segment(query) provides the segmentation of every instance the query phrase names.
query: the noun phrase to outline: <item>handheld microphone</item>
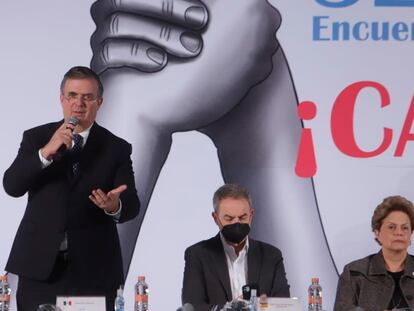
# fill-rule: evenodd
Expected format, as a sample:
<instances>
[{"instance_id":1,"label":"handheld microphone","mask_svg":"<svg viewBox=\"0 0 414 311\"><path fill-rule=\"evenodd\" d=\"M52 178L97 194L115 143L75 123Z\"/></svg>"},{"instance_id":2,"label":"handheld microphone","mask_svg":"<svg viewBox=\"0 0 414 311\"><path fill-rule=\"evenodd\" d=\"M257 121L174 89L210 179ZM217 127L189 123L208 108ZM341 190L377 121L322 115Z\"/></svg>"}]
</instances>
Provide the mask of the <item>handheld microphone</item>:
<instances>
[{"instance_id":1,"label":"handheld microphone","mask_svg":"<svg viewBox=\"0 0 414 311\"><path fill-rule=\"evenodd\" d=\"M73 116L71 116L68 121L68 124L75 126L74 127L79 123L79 119L77 117ZM73 133L73 130L72 131Z\"/></svg>"},{"instance_id":2,"label":"handheld microphone","mask_svg":"<svg viewBox=\"0 0 414 311\"><path fill-rule=\"evenodd\" d=\"M59 148L57 152L53 158L54 161L59 161L64 155L67 151L67 148L65 144L62 144ZM68 121L67 123L73 126L74 127L79 123L79 119L77 117L73 116L71 116ZM66 128L69 129L73 132L73 129L68 127Z\"/></svg>"}]
</instances>

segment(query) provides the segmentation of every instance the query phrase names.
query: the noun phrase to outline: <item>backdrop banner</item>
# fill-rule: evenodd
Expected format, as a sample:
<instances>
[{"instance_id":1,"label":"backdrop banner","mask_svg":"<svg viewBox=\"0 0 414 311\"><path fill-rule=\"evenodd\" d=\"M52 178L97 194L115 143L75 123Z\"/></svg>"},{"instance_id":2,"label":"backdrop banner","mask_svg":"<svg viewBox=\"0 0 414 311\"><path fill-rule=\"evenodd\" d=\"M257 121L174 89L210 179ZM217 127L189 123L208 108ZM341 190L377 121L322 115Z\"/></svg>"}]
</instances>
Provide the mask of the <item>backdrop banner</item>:
<instances>
[{"instance_id":1,"label":"backdrop banner","mask_svg":"<svg viewBox=\"0 0 414 311\"><path fill-rule=\"evenodd\" d=\"M132 310L137 275L145 275L149 285L151 310L175 310L180 306L185 248L218 233L211 215L213 192L225 182L239 183L251 191L255 213L251 235L255 238L273 244L282 250L292 296L299 297L305 311L308 287L312 277L319 277L324 293L324 309L332 310L338 277L346 263L378 251L370 225L373 210L385 197L398 194L414 200L412 182L414 174L414 96L412 78L414 70L414 0L239 0L235 1L195 0L73 1L42 1L17 0L1 2L0 35L1 39L0 75L2 115L0 172L7 170L16 155L24 130L45 123L60 120L59 86L64 73L74 65L92 66L101 76L105 87L104 102L96 121L133 144L132 156L137 188L142 205L140 215L132 221L118 226L127 278L125 286L126 310ZM13 198L0 189L0 212L2 223L0 250L0 272L4 269L17 228L23 216L27 197Z\"/></svg>"}]
</instances>

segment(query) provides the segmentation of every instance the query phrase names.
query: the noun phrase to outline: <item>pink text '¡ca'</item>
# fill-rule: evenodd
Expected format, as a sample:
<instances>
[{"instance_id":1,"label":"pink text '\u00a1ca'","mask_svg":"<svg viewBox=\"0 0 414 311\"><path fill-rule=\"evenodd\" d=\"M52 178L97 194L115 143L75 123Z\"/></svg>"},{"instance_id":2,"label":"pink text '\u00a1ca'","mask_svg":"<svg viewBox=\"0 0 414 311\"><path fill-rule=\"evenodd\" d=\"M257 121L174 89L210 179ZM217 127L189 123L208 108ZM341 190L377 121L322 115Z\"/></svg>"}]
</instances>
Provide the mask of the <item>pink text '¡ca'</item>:
<instances>
[{"instance_id":1,"label":"pink text '\u00a1ca'","mask_svg":"<svg viewBox=\"0 0 414 311\"><path fill-rule=\"evenodd\" d=\"M380 102L377 109L381 109L391 104L390 97L386 87L379 83L374 81L360 81L347 86L337 97L332 107L330 125L332 138L337 149L347 156L357 158L370 158L375 157L385 152L390 146L394 137L393 129L386 127L382 127L382 140L376 147L371 150L365 150L358 145L355 136L355 130L354 121L358 95L364 90L369 89L375 90L379 94ZM317 171L317 163L311 129L309 128L303 128L302 130L295 169L297 176L304 177L311 177L315 175ZM414 133L410 132L414 119L414 97L413 97L402 128L394 154L395 157L401 157L403 154L408 141L414 141ZM316 115L317 111L315 103L308 101L303 101L298 106L298 114L300 119L305 120L312 120Z\"/></svg>"}]
</instances>

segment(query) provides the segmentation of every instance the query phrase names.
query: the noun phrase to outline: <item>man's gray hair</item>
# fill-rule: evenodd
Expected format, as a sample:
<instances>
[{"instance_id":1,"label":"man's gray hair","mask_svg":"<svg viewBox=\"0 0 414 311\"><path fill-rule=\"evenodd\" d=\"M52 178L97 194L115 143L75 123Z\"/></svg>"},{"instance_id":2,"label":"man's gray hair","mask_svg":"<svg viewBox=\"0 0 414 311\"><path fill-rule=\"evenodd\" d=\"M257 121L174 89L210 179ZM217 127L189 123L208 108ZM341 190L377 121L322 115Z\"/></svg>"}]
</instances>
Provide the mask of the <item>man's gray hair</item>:
<instances>
[{"instance_id":1,"label":"man's gray hair","mask_svg":"<svg viewBox=\"0 0 414 311\"><path fill-rule=\"evenodd\" d=\"M225 184L215 191L213 198L213 207L215 212L218 212L218 208L220 203L222 199L228 198L241 199L239 198L246 199L248 202L250 207L252 207L252 201L249 192L244 188L237 184Z\"/></svg>"}]
</instances>

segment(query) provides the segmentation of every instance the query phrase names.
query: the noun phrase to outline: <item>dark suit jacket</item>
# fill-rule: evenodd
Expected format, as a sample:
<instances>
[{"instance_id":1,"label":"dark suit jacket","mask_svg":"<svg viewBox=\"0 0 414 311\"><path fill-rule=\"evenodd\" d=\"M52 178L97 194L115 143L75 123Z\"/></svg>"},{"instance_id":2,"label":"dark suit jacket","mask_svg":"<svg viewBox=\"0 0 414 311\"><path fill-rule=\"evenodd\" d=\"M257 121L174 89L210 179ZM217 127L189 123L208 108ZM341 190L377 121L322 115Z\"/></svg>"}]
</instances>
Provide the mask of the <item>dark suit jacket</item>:
<instances>
[{"instance_id":1,"label":"dark suit jacket","mask_svg":"<svg viewBox=\"0 0 414 311\"><path fill-rule=\"evenodd\" d=\"M45 145L62 122L57 122L44 125L25 131L17 157L4 175L3 182L4 188L9 195L19 197L28 194L28 200L25 212L14 241L6 268L6 270L27 278L37 280L44 280L50 277L62 241L66 231L68 240L68 257L76 274L85 276L79 280L79 284L88 283L90 287L95 287L99 290L123 283L122 261L116 224L113 218L92 203L88 197L93 189L100 188L106 192L124 183L129 187L121 194L122 210L120 223L136 216L139 210L139 202L136 191L131 159L131 145L95 123L92 127L87 141L80 155L80 174L75 178L72 173L71 158L68 151L60 160L54 162L49 166L43 169L37 151Z\"/></svg>"},{"instance_id":2,"label":"dark suit jacket","mask_svg":"<svg viewBox=\"0 0 414 311\"><path fill-rule=\"evenodd\" d=\"M224 305L227 301L231 301L232 297L230 281L224 249L219 234L208 240L202 241L188 248L185 252L185 265L182 294L182 303L192 303L196 310L210 310L212 305ZM254 283L258 285L258 295L265 294L270 297L289 297L289 286L285 274L282 255L280 250L268 244L258 241L249 238L249 245L247 257L248 265L248 274L247 283L250 284Z\"/></svg>"}]
</instances>

